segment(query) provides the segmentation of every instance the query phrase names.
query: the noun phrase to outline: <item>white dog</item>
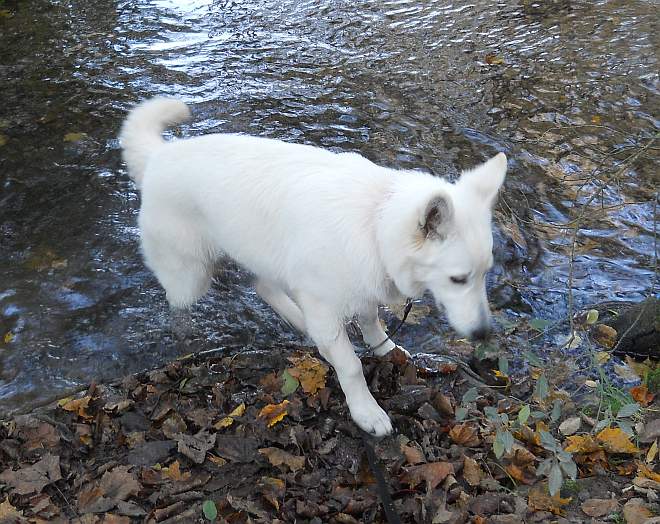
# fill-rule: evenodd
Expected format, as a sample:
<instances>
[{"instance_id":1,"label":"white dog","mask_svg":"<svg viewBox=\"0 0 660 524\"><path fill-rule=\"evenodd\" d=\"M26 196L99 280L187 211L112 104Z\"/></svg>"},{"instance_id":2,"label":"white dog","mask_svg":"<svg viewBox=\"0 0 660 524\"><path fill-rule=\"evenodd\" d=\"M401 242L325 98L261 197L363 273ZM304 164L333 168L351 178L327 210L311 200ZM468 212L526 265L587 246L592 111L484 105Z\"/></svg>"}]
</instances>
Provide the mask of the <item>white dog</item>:
<instances>
[{"instance_id":1,"label":"white dog","mask_svg":"<svg viewBox=\"0 0 660 524\"><path fill-rule=\"evenodd\" d=\"M502 153L463 175L455 184L421 172L395 170L381 167L354 153L336 154L316 147L242 135L216 134L165 143L161 135L166 126L184 121L191 115L183 101L156 97L131 111L121 131L123 155L132 178L143 192L139 220L144 258L166 291L169 303L175 308L187 308L209 290L215 260L224 253L255 274L257 293L296 329L308 334L335 370L354 421L366 432L379 436L392 432L390 419L368 390L362 367L345 330L345 321L357 314L365 342L381 356L395 347L378 322L378 307L431 291L437 303L445 308L450 322L459 333L483 339L491 327L484 278L492 263L491 210L506 173L506 157Z\"/></svg>"}]
</instances>

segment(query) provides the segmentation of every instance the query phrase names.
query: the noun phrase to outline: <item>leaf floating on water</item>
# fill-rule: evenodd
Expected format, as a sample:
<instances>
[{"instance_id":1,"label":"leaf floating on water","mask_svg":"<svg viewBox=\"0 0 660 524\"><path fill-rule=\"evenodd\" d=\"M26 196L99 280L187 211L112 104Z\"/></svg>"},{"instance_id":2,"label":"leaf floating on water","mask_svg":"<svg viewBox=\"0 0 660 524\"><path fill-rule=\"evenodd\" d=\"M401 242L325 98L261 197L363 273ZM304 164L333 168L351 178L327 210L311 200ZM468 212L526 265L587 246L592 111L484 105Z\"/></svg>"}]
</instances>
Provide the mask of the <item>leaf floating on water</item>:
<instances>
[{"instance_id":1,"label":"leaf floating on water","mask_svg":"<svg viewBox=\"0 0 660 524\"><path fill-rule=\"evenodd\" d=\"M587 312L586 319L586 324L591 325L589 324L594 324L598 319L599 318L599 314L598 310L592 309Z\"/></svg>"},{"instance_id":2,"label":"leaf floating on water","mask_svg":"<svg viewBox=\"0 0 660 524\"><path fill-rule=\"evenodd\" d=\"M504 59L496 54L490 53L486 55L485 60L487 64L492 65L500 65L504 63Z\"/></svg>"},{"instance_id":3,"label":"leaf floating on water","mask_svg":"<svg viewBox=\"0 0 660 524\"><path fill-rule=\"evenodd\" d=\"M77 142L82 140L87 137L87 134L83 132L71 132L64 135L63 140L66 142Z\"/></svg>"},{"instance_id":4,"label":"leaf floating on water","mask_svg":"<svg viewBox=\"0 0 660 524\"><path fill-rule=\"evenodd\" d=\"M9 331L4 335L3 340L5 344L7 344L13 341L15 337L15 335L10 331Z\"/></svg>"},{"instance_id":5,"label":"leaf floating on water","mask_svg":"<svg viewBox=\"0 0 660 524\"><path fill-rule=\"evenodd\" d=\"M288 413L288 406L290 402L288 400L284 400L284 401L278 404L270 404L261 409L259 416L261 418L265 418L267 421L267 426L272 427L283 419Z\"/></svg>"},{"instance_id":6,"label":"leaf floating on water","mask_svg":"<svg viewBox=\"0 0 660 524\"><path fill-rule=\"evenodd\" d=\"M529 319L528 323L529 327L537 331L542 332L553 323L551 321L537 318Z\"/></svg>"}]
</instances>

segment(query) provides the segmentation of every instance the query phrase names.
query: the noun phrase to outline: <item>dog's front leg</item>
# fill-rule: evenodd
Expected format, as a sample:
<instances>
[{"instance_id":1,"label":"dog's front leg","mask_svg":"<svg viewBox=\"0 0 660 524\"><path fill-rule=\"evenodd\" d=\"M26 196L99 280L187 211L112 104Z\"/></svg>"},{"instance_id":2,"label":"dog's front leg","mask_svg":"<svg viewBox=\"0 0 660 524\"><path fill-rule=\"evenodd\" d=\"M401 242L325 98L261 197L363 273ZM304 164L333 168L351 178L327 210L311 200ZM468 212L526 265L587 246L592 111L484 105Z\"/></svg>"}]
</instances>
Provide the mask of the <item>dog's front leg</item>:
<instances>
[{"instance_id":1,"label":"dog's front leg","mask_svg":"<svg viewBox=\"0 0 660 524\"><path fill-rule=\"evenodd\" d=\"M384 330L379 320L378 313L378 307L373 307L366 312L358 314L358 320L363 337L364 342L369 346L374 348L374 354L378 356L384 356L397 346L388 336ZM398 346L409 358L411 354L402 347Z\"/></svg>"},{"instance_id":2,"label":"dog's front leg","mask_svg":"<svg viewBox=\"0 0 660 524\"><path fill-rule=\"evenodd\" d=\"M345 395L347 404L353 419L360 428L369 433L376 436L383 436L392 432L392 425L388 416L375 400L369 390L364 376L361 361L357 356L344 328L344 321L330 308L322 300L318 300L308 296L297 296L297 301L303 312L308 333L318 347L321 354L335 369L341 387Z\"/></svg>"}]
</instances>

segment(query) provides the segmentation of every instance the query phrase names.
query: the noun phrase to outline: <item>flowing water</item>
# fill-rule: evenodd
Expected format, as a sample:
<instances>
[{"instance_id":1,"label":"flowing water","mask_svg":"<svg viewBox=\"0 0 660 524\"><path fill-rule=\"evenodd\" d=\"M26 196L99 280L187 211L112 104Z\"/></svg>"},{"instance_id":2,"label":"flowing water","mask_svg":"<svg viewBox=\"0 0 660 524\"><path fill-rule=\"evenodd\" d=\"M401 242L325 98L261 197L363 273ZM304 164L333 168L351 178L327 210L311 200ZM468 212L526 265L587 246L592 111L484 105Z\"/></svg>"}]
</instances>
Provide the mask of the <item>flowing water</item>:
<instances>
[{"instance_id":1,"label":"flowing water","mask_svg":"<svg viewBox=\"0 0 660 524\"><path fill-rule=\"evenodd\" d=\"M193 349L256 346L299 341L253 293L249 275L230 263L224 264L210 295L194 309L194 341L186 347L172 339L164 294L140 260L136 222L139 198L121 163L116 135L125 112L136 102L155 95L178 96L192 105L195 120L175 132L186 136L231 131L271 137L344 151L356 151L385 166L420 169L451 177L500 150L510 157L510 174L497 211L497 265L490 285L494 303L505 316L529 315L555 320L566 316L572 230L572 219L581 215L572 274L576 306L610 300L638 300L651 289L654 276L654 232L658 142L650 142L658 132L658 48L657 7L652 0L575 1L479 0L472 2L427 1L229 0L89 0L13 1L0 2L0 76L2 80L0 124L0 412L24 407L91 380L104 380L157 365ZM424 348L448 328L433 306L427 319L400 335L410 349Z\"/></svg>"}]
</instances>

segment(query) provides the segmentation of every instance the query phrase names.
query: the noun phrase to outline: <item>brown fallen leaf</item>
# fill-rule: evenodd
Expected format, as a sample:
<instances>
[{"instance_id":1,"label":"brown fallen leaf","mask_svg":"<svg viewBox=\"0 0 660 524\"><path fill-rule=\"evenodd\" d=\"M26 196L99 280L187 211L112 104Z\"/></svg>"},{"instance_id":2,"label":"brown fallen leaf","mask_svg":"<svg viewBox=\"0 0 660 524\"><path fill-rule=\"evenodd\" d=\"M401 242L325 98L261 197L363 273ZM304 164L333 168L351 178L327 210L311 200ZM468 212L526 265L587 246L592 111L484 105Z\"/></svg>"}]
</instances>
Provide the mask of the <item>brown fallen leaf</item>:
<instances>
[{"instance_id":1,"label":"brown fallen leaf","mask_svg":"<svg viewBox=\"0 0 660 524\"><path fill-rule=\"evenodd\" d=\"M161 475L175 481L183 481L191 479L191 472L186 472L182 473L180 469L180 464L178 460L176 460L167 467L161 468Z\"/></svg>"},{"instance_id":2,"label":"brown fallen leaf","mask_svg":"<svg viewBox=\"0 0 660 524\"><path fill-rule=\"evenodd\" d=\"M406 462L411 465L419 464L425 462L425 457L423 452L417 448L412 446L406 445L402 445L401 450L406 458Z\"/></svg>"},{"instance_id":3,"label":"brown fallen leaf","mask_svg":"<svg viewBox=\"0 0 660 524\"><path fill-rule=\"evenodd\" d=\"M572 498L561 498L558 493L552 497L549 494L547 488L547 484L545 484L531 489L528 496L528 504L530 509L538 511L547 511L560 516L565 514L564 510L562 508L571 502Z\"/></svg>"},{"instance_id":4,"label":"brown fallen leaf","mask_svg":"<svg viewBox=\"0 0 660 524\"><path fill-rule=\"evenodd\" d=\"M133 466L118 466L107 472L103 475L99 483L99 487L104 495L119 500L126 500L131 497L137 495L141 489L141 485L136 478L135 474L130 471Z\"/></svg>"},{"instance_id":5,"label":"brown fallen leaf","mask_svg":"<svg viewBox=\"0 0 660 524\"><path fill-rule=\"evenodd\" d=\"M593 499L588 499L582 503L580 507L585 514L592 517L601 517L618 512L619 506L618 501L614 499L601 499L591 498Z\"/></svg>"},{"instance_id":6,"label":"brown fallen leaf","mask_svg":"<svg viewBox=\"0 0 660 524\"><path fill-rule=\"evenodd\" d=\"M504 59L496 54L490 53L485 56L485 60L488 65L500 65L504 63Z\"/></svg>"},{"instance_id":7,"label":"brown fallen leaf","mask_svg":"<svg viewBox=\"0 0 660 524\"><path fill-rule=\"evenodd\" d=\"M531 485L535 483L537 479L535 473L534 469L528 466L522 466L512 463L505 466L505 471L514 479L519 482L523 484Z\"/></svg>"},{"instance_id":8,"label":"brown fallen leaf","mask_svg":"<svg viewBox=\"0 0 660 524\"><path fill-rule=\"evenodd\" d=\"M623 508L623 514L626 524L643 524L648 519L654 515L646 505L643 499L639 498L634 498L627 501Z\"/></svg>"},{"instance_id":9,"label":"brown fallen leaf","mask_svg":"<svg viewBox=\"0 0 660 524\"><path fill-rule=\"evenodd\" d=\"M618 335L616 330L608 325L603 324L599 324L593 327L592 336L595 341L600 345L608 349L612 349L616 344Z\"/></svg>"},{"instance_id":10,"label":"brown fallen leaf","mask_svg":"<svg viewBox=\"0 0 660 524\"><path fill-rule=\"evenodd\" d=\"M627 434L619 428L606 428L596 435L596 439L603 444L603 446L609 453L619 453L632 454L637 453L640 451L630 440Z\"/></svg>"},{"instance_id":11,"label":"brown fallen leaf","mask_svg":"<svg viewBox=\"0 0 660 524\"><path fill-rule=\"evenodd\" d=\"M450 429L449 433L449 437L457 444L469 447L474 447L479 445L480 441L477 428L469 423L465 423L461 424L457 424Z\"/></svg>"},{"instance_id":12,"label":"brown fallen leaf","mask_svg":"<svg viewBox=\"0 0 660 524\"><path fill-rule=\"evenodd\" d=\"M78 399L64 399L59 403L60 407L66 411L72 412L77 414L81 418L86 420L90 420L94 417L87 412L91 398L90 396L86 396Z\"/></svg>"},{"instance_id":13,"label":"brown fallen leaf","mask_svg":"<svg viewBox=\"0 0 660 524\"><path fill-rule=\"evenodd\" d=\"M182 433L174 436L174 440L176 440L178 444L177 448L180 453L189 458L194 462L201 465L205 460L206 454L216 443L216 435L203 430L193 435L191 435Z\"/></svg>"},{"instance_id":14,"label":"brown fallen leaf","mask_svg":"<svg viewBox=\"0 0 660 524\"><path fill-rule=\"evenodd\" d=\"M23 512L18 510L10 503L7 498L4 502L0 503L0 523L14 524L17 523L26 523L29 521L23 517Z\"/></svg>"},{"instance_id":15,"label":"brown fallen leaf","mask_svg":"<svg viewBox=\"0 0 660 524\"><path fill-rule=\"evenodd\" d=\"M270 463L274 466L286 465L290 470L294 472L300 469L304 468L306 460L304 456L295 456L279 448L271 447L259 449L259 453L267 457Z\"/></svg>"},{"instance_id":16,"label":"brown fallen leaf","mask_svg":"<svg viewBox=\"0 0 660 524\"><path fill-rule=\"evenodd\" d=\"M465 456L464 458L463 471L463 475L468 484L473 487L478 486L482 479L484 474L479 465L473 458Z\"/></svg>"},{"instance_id":17,"label":"brown fallen leaf","mask_svg":"<svg viewBox=\"0 0 660 524\"><path fill-rule=\"evenodd\" d=\"M283 498L285 494L285 483L282 479L270 477L262 477L258 485L258 489L267 502L269 502L279 512L280 504L279 500Z\"/></svg>"},{"instance_id":18,"label":"brown fallen leaf","mask_svg":"<svg viewBox=\"0 0 660 524\"><path fill-rule=\"evenodd\" d=\"M287 399L278 404L269 404L260 410L258 417L266 419L268 427L272 427L283 419L288 413L288 407L290 403Z\"/></svg>"},{"instance_id":19,"label":"brown fallen leaf","mask_svg":"<svg viewBox=\"0 0 660 524\"><path fill-rule=\"evenodd\" d=\"M305 393L314 394L319 390L325 387L325 381L328 367L318 359L307 354L302 357L289 357L288 360L294 364L294 368L287 368L288 373L299 381Z\"/></svg>"},{"instance_id":20,"label":"brown fallen leaf","mask_svg":"<svg viewBox=\"0 0 660 524\"><path fill-rule=\"evenodd\" d=\"M47 453L42 459L33 465L14 471L8 469L0 473L0 480L12 487L12 491L19 495L26 495L32 493L39 493L46 486L61 479L60 462L59 456L55 456Z\"/></svg>"},{"instance_id":21,"label":"brown fallen leaf","mask_svg":"<svg viewBox=\"0 0 660 524\"><path fill-rule=\"evenodd\" d=\"M402 476L401 481L407 484L412 488L417 486L425 480L428 492L435 489L439 483L443 481L447 476L454 473L454 469L452 464L447 462L435 462L412 467L406 470Z\"/></svg>"},{"instance_id":22,"label":"brown fallen leaf","mask_svg":"<svg viewBox=\"0 0 660 524\"><path fill-rule=\"evenodd\" d=\"M650 393L646 385L639 385L630 389L630 393L634 400L640 404L641 406L646 407L654 400L655 394Z\"/></svg>"}]
</instances>

